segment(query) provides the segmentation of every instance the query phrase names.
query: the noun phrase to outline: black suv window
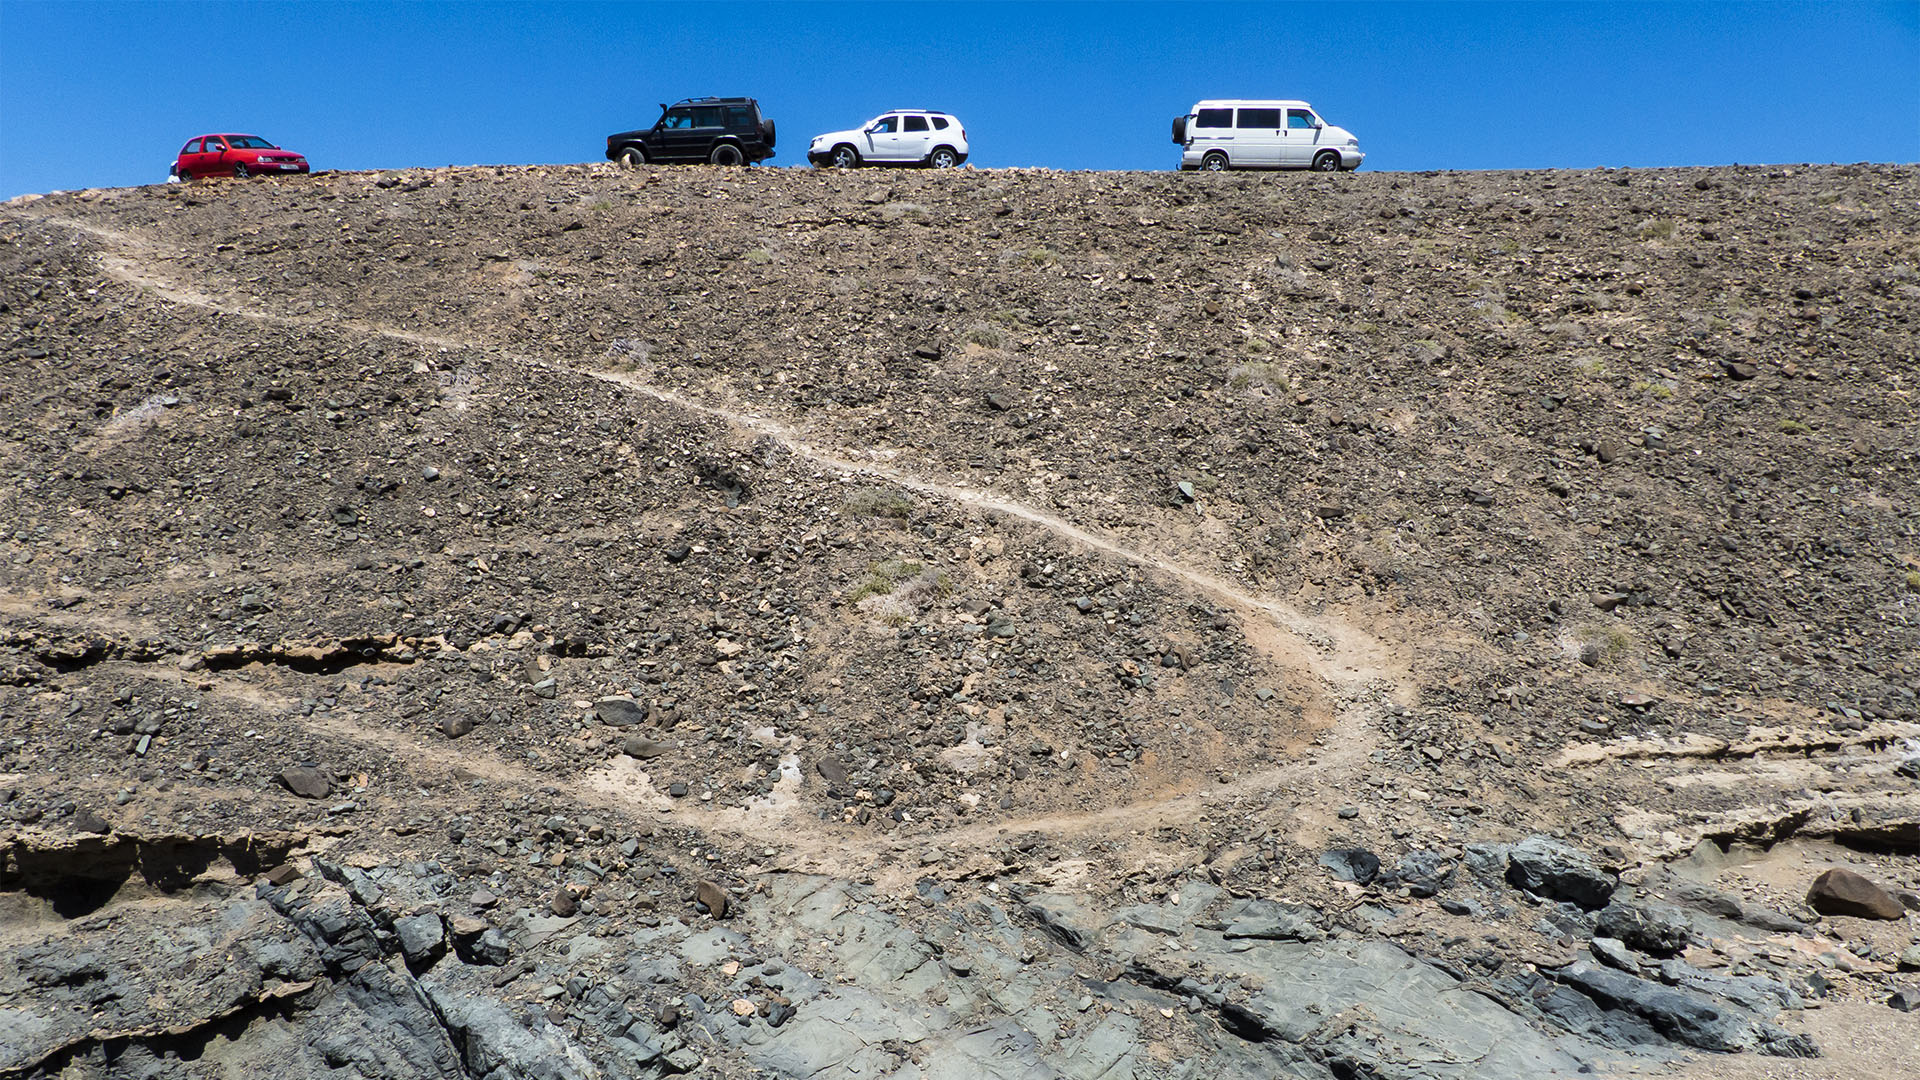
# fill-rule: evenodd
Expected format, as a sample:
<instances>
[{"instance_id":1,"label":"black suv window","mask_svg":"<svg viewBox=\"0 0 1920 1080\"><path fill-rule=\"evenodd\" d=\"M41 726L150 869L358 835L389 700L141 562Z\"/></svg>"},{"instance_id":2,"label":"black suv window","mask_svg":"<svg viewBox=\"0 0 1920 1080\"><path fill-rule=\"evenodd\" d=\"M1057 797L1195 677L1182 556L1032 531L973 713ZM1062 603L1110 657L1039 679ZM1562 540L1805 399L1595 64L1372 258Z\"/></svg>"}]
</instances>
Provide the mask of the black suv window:
<instances>
[{"instance_id":1,"label":"black suv window","mask_svg":"<svg viewBox=\"0 0 1920 1080\"><path fill-rule=\"evenodd\" d=\"M1230 128L1233 124L1233 110L1229 108L1206 108L1198 111L1195 126L1201 128Z\"/></svg>"},{"instance_id":2,"label":"black suv window","mask_svg":"<svg viewBox=\"0 0 1920 1080\"><path fill-rule=\"evenodd\" d=\"M750 108L742 106L730 106L725 109L726 126L731 129L740 129L754 126L754 122Z\"/></svg>"},{"instance_id":3,"label":"black suv window","mask_svg":"<svg viewBox=\"0 0 1920 1080\"><path fill-rule=\"evenodd\" d=\"M1242 129L1277 129L1281 126L1280 119L1281 110L1277 108L1241 108L1239 114L1237 126Z\"/></svg>"},{"instance_id":4,"label":"black suv window","mask_svg":"<svg viewBox=\"0 0 1920 1080\"><path fill-rule=\"evenodd\" d=\"M904 118L905 123L904 130L908 132L925 132L929 130L927 118L920 116L909 116Z\"/></svg>"},{"instance_id":5,"label":"black suv window","mask_svg":"<svg viewBox=\"0 0 1920 1080\"><path fill-rule=\"evenodd\" d=\"M684 129L692 126L692 115L690 110L682 109L675 109L669 111L664 118L663 123L664 127L671 129Z\"/></svg>"},{"instance_id":6,"label":"black suv window","mask_svg":"<svg viewBox=\"0 0 1920 1080\"><path fill-rule=\"evenodd\" d=\"M717 127L721 126L722 110L718 107L700 107L692 110L693 120L693 126L697 128Z\"/></svg>"}]
</instances>

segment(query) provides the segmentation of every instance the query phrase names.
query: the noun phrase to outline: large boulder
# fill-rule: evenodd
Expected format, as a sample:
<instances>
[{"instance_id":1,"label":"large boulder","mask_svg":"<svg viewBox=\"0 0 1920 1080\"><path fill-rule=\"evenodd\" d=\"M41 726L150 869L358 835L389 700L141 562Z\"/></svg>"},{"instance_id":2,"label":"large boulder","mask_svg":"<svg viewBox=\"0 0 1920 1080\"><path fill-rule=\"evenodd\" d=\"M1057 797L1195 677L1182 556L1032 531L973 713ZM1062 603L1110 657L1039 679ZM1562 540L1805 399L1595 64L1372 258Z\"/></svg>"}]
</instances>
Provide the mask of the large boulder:
<instances>
[{"instance_id":1,"label":"large boulder","mask_svg":"<svg viewBox=\"0 0 1920 1080\"><path fill-rule=\"evenodd\" d=\"M1888 920L1902 919L1906 913L1903 906L1890 894L1862 875L1840 868L1833 868L1824 872L1815 879L1807 895L1807 904L1821 914Z\"/></svg>"},{"instance_id":2,"label":"large boulder","mask_svg":"<svg viewBox=\"0 0 1920 1080\"><path fill-rule=\"evenodd\" d=\"M1507 878L1510 884L1538 897L1571 902L1586 910L1596 910L1606 906L1617 885L1615 877L1597 867L1583 852L1545 837L1535 836L1516 844L1509 852Z\"/></svg>"}]
</instances>

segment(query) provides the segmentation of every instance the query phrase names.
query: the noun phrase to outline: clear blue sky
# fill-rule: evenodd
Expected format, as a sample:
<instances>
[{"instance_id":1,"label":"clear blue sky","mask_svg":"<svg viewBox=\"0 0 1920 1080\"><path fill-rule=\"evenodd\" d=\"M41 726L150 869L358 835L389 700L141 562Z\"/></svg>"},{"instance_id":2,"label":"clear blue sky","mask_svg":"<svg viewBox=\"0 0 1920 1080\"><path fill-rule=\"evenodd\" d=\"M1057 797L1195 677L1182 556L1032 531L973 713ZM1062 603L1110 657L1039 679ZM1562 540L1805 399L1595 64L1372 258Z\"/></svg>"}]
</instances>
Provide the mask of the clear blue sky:
<instances>
[{"instance_id":1,"label":"clear blue sky","mask_svg":"<svg viewBox=\"0 0 1920 1080\"><path fill-rule=\"evenodd\" d=\"M1369 169L1398 170L1920 160L1920 3L1765 3L899 4L233 3L0 0L0 194L160 181L183 140L206 130L255 132L308 155L317 170L600 160L607 133L652 123L660 101L706 93L755 95L780 126L778 165L802 164L809 135L853 125L889 107L938 107L960 114L973 139L975 165L1166 169L1178 163L1168 121L1201 97L1303 97L1360 138Z\"/></svg>"}]
</instances>

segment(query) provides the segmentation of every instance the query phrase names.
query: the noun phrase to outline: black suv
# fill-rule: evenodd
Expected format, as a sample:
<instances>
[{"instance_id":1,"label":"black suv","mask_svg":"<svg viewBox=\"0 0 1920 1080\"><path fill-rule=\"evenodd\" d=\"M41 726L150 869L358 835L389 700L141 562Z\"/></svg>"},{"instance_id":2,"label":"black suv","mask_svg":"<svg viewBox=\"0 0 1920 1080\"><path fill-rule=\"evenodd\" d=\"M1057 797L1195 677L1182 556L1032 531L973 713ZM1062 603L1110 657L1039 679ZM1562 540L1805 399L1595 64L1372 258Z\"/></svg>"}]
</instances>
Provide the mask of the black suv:
<instances>
[{"instance_id":1,"label":"black suv","mask_svg":"<svg viewBox=\"0 0 1920 1080\"><path fill-rule=\"evenodd\" d=\"M662 118L652 127L608 136L606 158L631 166L652 163L706 162L717 165L743 165L762 161L774 155L775 122L763 118L756 99L743 97L708 97L684 99L671 105L662 105Z\"/></svg>"}]
</instances>

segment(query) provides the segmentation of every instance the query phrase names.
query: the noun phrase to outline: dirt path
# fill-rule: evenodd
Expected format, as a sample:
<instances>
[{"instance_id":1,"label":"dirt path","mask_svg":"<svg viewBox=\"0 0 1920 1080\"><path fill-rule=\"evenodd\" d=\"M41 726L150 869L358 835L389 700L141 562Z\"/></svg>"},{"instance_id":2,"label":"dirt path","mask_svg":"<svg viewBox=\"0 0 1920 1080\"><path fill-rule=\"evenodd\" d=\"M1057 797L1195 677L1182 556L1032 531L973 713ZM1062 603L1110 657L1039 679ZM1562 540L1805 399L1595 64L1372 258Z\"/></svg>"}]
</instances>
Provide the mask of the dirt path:
<instances>
[{"instance_id":1,"label":"dirt path","mask_svg":"<svg viewBox=\"0 0 1920 1080\"><path fill-rule=\"evenodd\" d=\"M1285 667L1310 673L1323 683L1324 711L1333 720L1315 757L1237 778L1232 782L1097 811L964 826L933 835L881 841L890 848L921 847L930 842L977 845L995 835L1039 831L1052 835L1107 834L1191 821L1219 798L1257 795L1313 777L1332 777L1361 762L1376 744L1371 721L1389 701L1411 702L1414 688L1406 660L1387 642L1359 626L1331 616L1309 614L1276 599L1255 594L1165 554L1139 549L1040 509L989 492L857 458L857 451L820 445L791 426L766 415L714 405L651 384L632 374L576 367L506 350L490 342L445 337L347 319L276 313L222 299L162 269L162 250L146 238L63 217L26 215L42 223L79 232L109 247L97 257L105 275L168 302L269 324L357 333L439 349L484 351L491 357L525 367L614 383L673 408L720 420L753 436L771 438L799 458L842 475L877 480L930 497L1023 521L1087 550L1147 568L1181 588L1241 613L1250 644ZM603 792L702 830L727 831L768 843L790 844L795 826L835 832L825 852L848 840L871 845L871 834L834 830L794 810L794 800L773 800L757 808L681 811L635 776L597 775L589 781ZM426 752L441 766L466 755L438 748ZM358 735L398 752L402 742L360 731ZM811 865L806 869L858 869L864 856L856 854L842 867ZM329 724L335 734L353 735L358 725ZM495 779L507 779L506 773L489 768Z\"/></svg>"}]
</instances>

